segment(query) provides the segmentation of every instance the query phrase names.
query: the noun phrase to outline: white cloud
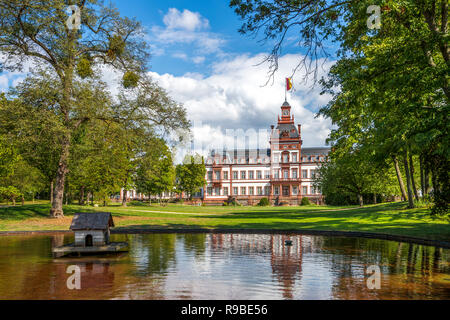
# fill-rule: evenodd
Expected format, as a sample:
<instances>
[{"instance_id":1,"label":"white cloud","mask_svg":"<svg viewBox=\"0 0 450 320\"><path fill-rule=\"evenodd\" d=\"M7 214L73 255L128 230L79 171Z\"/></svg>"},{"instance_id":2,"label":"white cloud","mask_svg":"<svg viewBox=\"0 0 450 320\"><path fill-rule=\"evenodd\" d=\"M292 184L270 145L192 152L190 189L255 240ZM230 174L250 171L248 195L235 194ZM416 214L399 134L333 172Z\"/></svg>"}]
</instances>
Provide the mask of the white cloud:
<instances>
[{"instance_id":1,"label":"white cloud","mask_svg":"<svg viewBox=\"0 0 450 320\"><path fill-rule=\"evenodd\" d=\"M0 92L2 91L6 91L7 87L8 89L9 80L7 76L5 75L0 75Z\"/></svg>"},{"instance_id":2,"label":"white cloud","mask_svg":"<svg viewBox=\"0 0 450 320\"><path fill-rule=\"evenodd\" d=\"M222 37L217 34L207 31L209 27L209 20L203 17L197 12L192 12L186 9L181 12L175 8L170 8L167 14L163 17L164 27L158 26L154 26L149 29L152 35L149 39L152 42L157 42L159 49L173 45L186 44L194 46L193 49L204 54L221 53L221 48L227 42Z\"/></svg>"},{"instance_id":3,"label":"white cloud","mask_svg":"<svg viewBox=\"0 0 450 320\"><path fill-rule=\"evenodd\" d=\"M184 60L188 60L188 58L186 54L184 53L176 53L172 54L172 57Z\"/></svg>"},{"instance_id":4,"label":"white cloud","mask_svg":"<svg viewBox=\"0 0 450 320\"><path fill-rule=\"evenodd\" d=\"M193 57L192 60L195 64L200 64L204 62L205 61L205 57L203 56L195 56L197 57Z\"/></svg>"},{"instance_id":5,"label":"white cloud","mask_svg":"<svg viewBox=\"0 0 450 320\"><path fill-rule=\"evenodd\" d=\"M225 138L225 129L253 129L257 132L261 129L270 129L271 124L276 125L277 118L280 113L280 108L284 101L285 86L285 76L292 74L292 67L296 66L301 57L297 55L285 55L279 59L279 70L275 77L273 85L263 86L267 80L267 64L258 65L265 56L261 55L252 56L242 55L229 60L220 62L213 65L213 73L208 77L202 77L196 74L186 74L182 76L176 76L169 74L150 73L153 79L169 92L172 98L181 103L186 107L190 120L198 124L202 121L202 127L193 129L196 141L208 148ZM331 121L321 118L315 118L315 112L329 101L330 96L321 96L319 84L311 89L311 82L305 84L294 78L295 92L288 94L288 100L292 108L296 123L302 124L302 136L305 146L323 146L331 128ZM326 73L332 62L324 64L324 69L319 70L319 78Z\"/></svg>"},{"instance_id":6,"label":"white cloud","mask_svg":"<svg viewBox=\"0 0 450 320\"><path fill-rule=\"evenodd\" d=\"M193 12L186 9L181 12L175 8L170 8L167 14L164 16L163 21L168 29L179 29L191 31L205 29L209 27L209 21L201 16L198 12Z\"/></svg>"}]
</instances>

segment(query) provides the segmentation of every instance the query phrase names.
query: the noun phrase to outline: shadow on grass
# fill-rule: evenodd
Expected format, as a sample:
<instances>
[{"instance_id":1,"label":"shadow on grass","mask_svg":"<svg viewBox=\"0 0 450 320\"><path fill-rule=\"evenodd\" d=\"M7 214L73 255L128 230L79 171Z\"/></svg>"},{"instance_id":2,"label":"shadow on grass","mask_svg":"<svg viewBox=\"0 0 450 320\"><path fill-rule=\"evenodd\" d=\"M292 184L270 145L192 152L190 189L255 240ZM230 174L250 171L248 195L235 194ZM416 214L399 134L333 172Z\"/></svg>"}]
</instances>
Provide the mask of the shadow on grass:
<instances>
[{"instance_id":1,"label":"shadow on grass","mask_svg":"<svg viewBox=\"0 0 450 320\"><path fill-rule=\"evenodd\" d=\"M33 204L31 205L25 205L23 206L19 205L7 207L0 208L0 220L23 220L33 218L50 218L50 204ZM79 212L95 212L96 210L83 207L75 206L72 205L68 206L64 206L64 216L73 216L74 213Z\"/></svg>"}]
</instances>

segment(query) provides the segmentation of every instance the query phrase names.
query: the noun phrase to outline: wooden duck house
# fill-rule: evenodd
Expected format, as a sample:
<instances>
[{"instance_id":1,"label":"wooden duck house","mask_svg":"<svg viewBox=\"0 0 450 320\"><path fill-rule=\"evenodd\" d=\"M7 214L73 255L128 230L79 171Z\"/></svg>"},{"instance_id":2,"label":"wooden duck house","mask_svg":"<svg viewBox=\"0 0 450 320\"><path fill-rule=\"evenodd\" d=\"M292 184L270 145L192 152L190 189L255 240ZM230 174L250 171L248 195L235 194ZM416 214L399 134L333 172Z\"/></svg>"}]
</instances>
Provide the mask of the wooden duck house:
<instances>
[{"instance_id":1,"label":"wooden duck house","mask_svg":"<svg viewBox=\"0 0 450 320\"><path fill-rule=\"evenodd\" d=\"M73 218L70 228L75 234L75 242L69 245L53 248L53 253L63 254L76 253L108 253L121 251L129 245L126 243L110 243L110 229L115 226L111 213L103 212L94 212L92 213L76 213Z\"/></svg>"},{"instance_id":2,"label":"wooden duck house","mask_svg":"<svg viewBox=\"0 0 450 320\"><path fill-rule=\"evenodd\" d=\"M75 247L84 247L103 246L109 244L110 234L110 228L115 226L113 220L111 213L101 212L97 212L93 213L75 213L70 229L75 232Z\"/></svg>"}]
</instances>

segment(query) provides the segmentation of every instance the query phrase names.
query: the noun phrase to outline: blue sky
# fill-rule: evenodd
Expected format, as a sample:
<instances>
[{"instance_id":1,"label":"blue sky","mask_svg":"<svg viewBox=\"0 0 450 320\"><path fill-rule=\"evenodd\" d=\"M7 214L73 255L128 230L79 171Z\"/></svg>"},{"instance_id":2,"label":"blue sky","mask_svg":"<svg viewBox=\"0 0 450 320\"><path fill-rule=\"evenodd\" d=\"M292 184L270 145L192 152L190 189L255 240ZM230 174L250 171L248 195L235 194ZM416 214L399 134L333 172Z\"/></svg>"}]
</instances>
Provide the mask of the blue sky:
<instances>
[{"instance_id":1,"label":"blue sky","mask_svg":"<svg viewBox=\"0 0 450 320\"><path fill-rule=\"evenodd\" d=\"M183 0L171 1L119 0L114 3L123 15L137 18L147 30L152 53L152 57L150 62L151 70L160 73L168 73L179 76L189 72L194 72L209 75L211 71L211 64L217 61L218 57L222 59L227 58L229 59L237 55L244 54L250 55L268 51L272 48L271 43L262 43L250 36L240 34L238 30L242 24L240 18L229 5L229 0L217 0L187 1ZM157 36L168 28L165 16L172 14L173 18L181 17L194 14L202 21L207 21L207 23L199 25L193 32L197 33L199 37L214 39L220 42L216 51L206 50L194 42L179 42L173 41L169 44L162 42ZM284 47L284 54L302 52L301 48L292 45L288 45ZM188 57L198 57L194 63ZM178 30L182 30L182 25L178 25ZM329 53L333 52L330 45Z\"/></svg>"},{"instance_id":2,"label":"blue sky","mask_svg":"<svg viewBox=\"0 0 450 320\"><path fill-rule=\"evenodd\" d=\"M149 41L153 55L150 62L151 66L151 70L160 73L169 73L177 76L190 72L197 72L209 74L211 70L211 62L216 61L216 54L203 51L191 43L185 44L181 43L171 44L169 47L159 43L154 44L154 37L152 40L152 28L157 27L165 28L163 19L170 9L176 9L181 12L185 10L199 14L209 22L207 26L201 30L205 35L217 38L223 41L220 47L222 53L228 56L245 53L254 54L263 51L267 51L268 47L264 48L254 40L251 39L238 33L241 22L239 18L229 6L227 0L189 1L182 0L174 1L166 1L120 0L115 2L116 5L122 14L129 17L136 17L145 26L149 33ZM197 64L188 63L184 60L180 58L175 58L174 55L181 56L181 53L191 56L205 57L205 61ZM158 54L153 46L164 46L165 50L165 54Z\"/></svg>"}]
</instances>

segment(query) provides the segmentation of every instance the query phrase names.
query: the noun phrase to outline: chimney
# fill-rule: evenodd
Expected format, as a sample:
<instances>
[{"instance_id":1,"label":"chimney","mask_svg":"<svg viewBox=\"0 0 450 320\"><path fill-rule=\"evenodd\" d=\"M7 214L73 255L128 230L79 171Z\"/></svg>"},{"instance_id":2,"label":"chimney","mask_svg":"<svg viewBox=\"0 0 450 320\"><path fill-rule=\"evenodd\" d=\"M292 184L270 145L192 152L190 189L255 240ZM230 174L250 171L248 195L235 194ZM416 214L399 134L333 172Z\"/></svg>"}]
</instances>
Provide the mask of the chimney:
<instances>
[{"instance_id":1,"label":"chimney","mask_svg":"<svg viewBox=\"0 0 450 320\"><path fill-rule=\"evenodd\" d=\"M298 124L298 131L300 138L301 136L301 124Z\"/></svg>"}]
</instances>

